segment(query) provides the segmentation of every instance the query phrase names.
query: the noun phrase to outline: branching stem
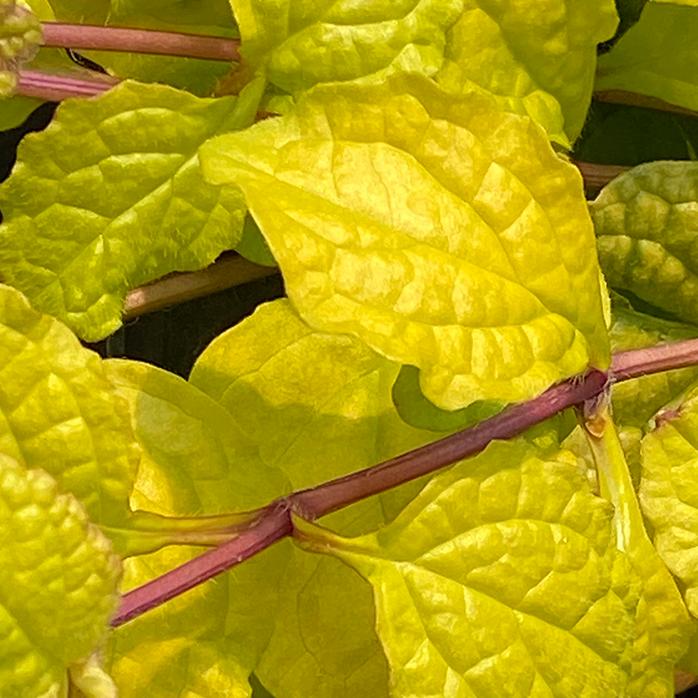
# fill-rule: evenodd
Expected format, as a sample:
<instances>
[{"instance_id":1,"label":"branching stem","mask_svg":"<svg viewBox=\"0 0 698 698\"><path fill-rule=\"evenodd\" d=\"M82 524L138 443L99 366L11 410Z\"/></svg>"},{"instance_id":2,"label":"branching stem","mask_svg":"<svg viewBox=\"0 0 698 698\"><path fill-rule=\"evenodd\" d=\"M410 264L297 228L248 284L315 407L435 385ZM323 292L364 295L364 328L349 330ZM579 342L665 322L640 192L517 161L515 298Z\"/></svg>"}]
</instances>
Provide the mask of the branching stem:
<instances>
[{"instance_id":1,"label":"branching stem","mask_svg":"<svg viewBox=\"0 0 698 698\"><path fill-rule=\"evenodd\" d=\"M501 413L472 427L367 469L338 478L312 488L293 493L269 505L264 513L247 529L231 540L191 560L179 567L124 595L122 605L112 623L116 627L252 557L280 539L293 534L292 512L308 519L314 519L391 488L437 470L481 451L494 439L509 439L566 408L579 405L603 392L610 382L619 382L647 374L698 364L698 339L619 353L614 358L608 374L593 370L580 377L575 377L553 387L529 402L512 406Z\"/></svg>"}]
</instances>

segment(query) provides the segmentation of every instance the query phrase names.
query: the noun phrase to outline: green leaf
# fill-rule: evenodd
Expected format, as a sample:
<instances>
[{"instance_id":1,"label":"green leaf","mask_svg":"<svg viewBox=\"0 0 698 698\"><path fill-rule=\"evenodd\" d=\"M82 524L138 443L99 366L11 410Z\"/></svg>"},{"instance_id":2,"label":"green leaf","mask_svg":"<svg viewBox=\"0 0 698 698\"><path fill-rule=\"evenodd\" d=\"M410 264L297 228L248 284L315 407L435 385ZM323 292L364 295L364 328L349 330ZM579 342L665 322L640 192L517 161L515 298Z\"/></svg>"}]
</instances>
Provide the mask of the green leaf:
<instances>
[{"instance_id":1,"label":"green leaf","mask_svg":"<svg viewBox=\"0 0 698 698\"><path fill-rule=\"evenodd\" d=\"M75 497L61 492L54 479L41 470L28 470L9 457L0 454L0 638L0 683L2 695L15 698L67 695L67 667L84 659L105 639L108 622L117 605L116 590L121 566L108 541L88 519Z\"/></svg>"},{"instance_id":2,"label":"green leaf","mask_svg":"<svg viewBox=\"0 0 698 698\"><path fill-rule=\"evenodd\" d=\"M72 494L80 501L93 521L106 527L127 527L130 515L128 500L138 464L138 449L131 430L127 405L115 395L98 356L83 348L71 332L59 322L32 309L22 295L14 289L0 285L0 448L0 452L11 456L27 467L43 469L56 479L61 489Z\"/></svg>"},{"instance_id":3,"label":"green leaf","mask_svg":"<svg viewBox=\"0 0 698 698\"><path fill-rule=\"evenodd\" d=\"M594 427L587 430L589 444L598 475L600 493L614 506L613 526L616 532L616 545L625 555L623 562L627 564L639 583L640 595L635 614L635 629L632 647L632 671L627 695L640 697L649 696L669 696L673 694L674 678L673 674L676 663L685 652L694 628L675 582L649 539L621 443L606 404L602 403L591 417Z\"/></svg>"},{"instance_id":4,"label":"green leaf","mask_svg":"<svg viewBox=\"0 0 698 698\"><path fill-rule=\"evenodd\" d=\"M225 526L228 516L210 516L224 512L244 511L260 507L289 490L287 480L260 460L255 444L243 434L233 417L216 402L179 377L144 363L111 359L104 363L107 375L130 405L134 431L144 452L131 498L132 506L146 509L166 517L169 530L177 531L178 517L204 516L198 526L181 528L185 541L187 531L204 540L208 529L211 543L231 537ZM167 603L156 613L147 614L119 628L110 639L108 652L109 666L123 698L169 698L174 695L250 695L247 678L269 640L276 617L275 609L280 590L278 582L290 555L289 546L273 548L222 577ZM125 590L144 583L185 562L200 550L191 547L179 546L125 561Z\"/></svg>"},{"instance_id":5,"label":"green leaf","mask_svg":"<svg viewBox=\"0 0 698 698\"><path fill-rule=\"evenodd\" d=\"M599 0L583 4L558 0L543 2L516 2L512 0L496 3L479 0L465 0L460 18L447 32L444 63L437 76L439 83L449 91L460 93L474 89L483 89L499 97L509 110L528 115L547 130L553 139L565 145L579 137L590 103L596 63L596 45L612 36L619 21L613 0Z\"/></svg>"},{"instance_id":6,"label":"green leaf","mask_svg":"<svg viewBox=\"0 0 698 698\"><path fill-rule=\"evenodd\" d=\"M62 21L120 27L129 27L231 37L238 34L228 0L49 0L57 20ZM210 61L177 57L155 56L124 52L79 51L84 55L118 76L148 82L165 83L201 96L209 96L218 80L229 71L230 65L222 61Z\"/></svg>"},{"instance_id":7,"label":"green leaf","mask_svg":"<svg viewBox=\"0 0 698 698\"><path fill-rule=\"evenodd\" d=\"M41 26L38 20L30 10L18 4L13 0L4 0L0 5L0 99L11 96L16 88L18 70L21 64L30 60L35 55L42 40Z\"/></svg>"},{"instance_id":8,"label":"green leaf","mask_svg":"<svg viewBox=\"0 0 698 698\"><path fill-rule=\"evenodd\" d=\"M640 497L643 512L652 526L654 545L671 572L678 578L684 590L684 598L689 609L694 616L698 617L698 568L695 563L698 558L698 457L698 390L695 386L657 417L656 428L645 436L642 443L642 474Z\"/></svg>"},{"instance_id":9,"label":"green leaf","mask_svg":"<svg viewBox=\"0 0 698 698\"><path fill-rule=\"evenodd\" d=\"M45 132L28 135L20 145L18 165L0 191L0 203L6 220L0 228L0 270L6 281L24 291L36 307L57 316L87 340L98 340L120 327L123 298L129 289L175 270L190 270L207 266L222 250L234 247L240 237L245 209L240 192L232 187L222 190L203 181L195 149L211 135L243 127L253 120L262 85L253 83L245 95L206 101L168 87L124 82L99 98L66 100Z\"/></svg>"},{"instance_id":10,"label":"green leaf","mask_svg":"<svg viewBox=\"0 0 698 698\"><path fill-rule=\"evenodd\" d=\"M660 408L675 398L692 383L698 379L698 367L688 367L641 377L616 384L612 389L613 409L614 419L620 424L628 426L643 427ZM653 317L636 311L615 301L613 309L613 322L609 332L613 353L698 337L698 328Z\"/></svg>"},{"instance_id":11,"label":"green leaf","mask_svg":"<svg viewBox=\"0 0 698 698\"><path fill-rule=\"evenodd\" d=\"M343 3L309 2L301 3L285 0L231 0L243 40L243 56L254 69L263 69L270 83L295 94L322 83L362 79L381 81L389 74L406 71L436 78L447 90L460 94L474 90L496 94L504 108L533 117L563 144L579 135L589 103L595 66L596 44L612 35L618 18L612 0L602 0L583 6L558 0L534 4L512 2L486 3L479 0L411 0Z\"/></svg>"},{"instance_id":12,"label":"green leaf","mask_svg":"<svg viewBox=\"0 0 698 698\"><path fill-rule=\"evenodd\" d=\"M39 106L43 103L41 100L16 96L9 99L0 100L0 131L12 129L22 124L31 113Z\"/></svg>"},{"instance_id":13,"label":"green leaf","mask_svg":"<svg viewBox=\"0 0 698 698\"><path fill-rule=\"evenodd\" d=\"M247 215L244 222L241 238L236 247L238 254L255 263L264 266L269 266L273 267L277 266L274 258L262 234L254 220L251 216Z\"/></svg>"},{"instance_id":14,"label":"green leaf","mask_svg":"<svg viewBox=\"0 0 698 698\"><path fill-rule=\"evenodd\" d=\"M621 39L610 52L599 58L595 90L625 90L651 96L698 112L698 54L695 50L695 38L698 34L698 13L694 7L651 2L645 6L639 21Z\"/></svg>"},{"instance_id":15,"label":"green leaf","mask_svg":"<svg viewBox=\"0 0 698 698\"><path fill-rule=\"evenodd\" d=\"M624 695L629 671L627 649L633 630L633 604L617 575L615 543L610 526L610 505L590 493L571 453L540 458L529 444L519 440L491 445L482 455L461 463L432 479L419 496L388 526L374 534L348 540L301 521L296 523L308 548L341 558L373 585L377 614L376 626L391 667L391 696L521 696Z\"/></svg>"},{"instance_id":16,"label":"green leaf","mask_svg":"<svg viewBox=\"0 0 698 698\"><path fill-rule=\"evenodd\" d=\"M596 233L600 264L611 287L631 292L641 299L688 322L698 323L698 266L694 252L698 224L695 210L698 199L698 162L656 162L641 165L621 175L605 187L591 206Z\"/></svg>"},{"instance_id":17,"label":"green leaf","mask_svg":"<svg viewBox=\"0 0 698 698\"><path fill-rule=\"evenodd\" d=\"M435 435L405 426L392 405L391 388L400 367L380 357L351 336L315 332L301 321L286 299L260 306L255 314L215 340L198 359L189 380L226 406L245 433L257 443L264 463L283 469L296 490L372 465L431 440ZM277 623L268 647L255 671L264 685L278 698L306 695L316 698L348 698L355 695L388 696L385 660L372 627L373 607L370 590L356 575L335 560L322 559L295 549L284 575L281 603L275 613L285 621ZM391 518L419 488L421 483L412 483L384 495L366 500L326 518L327 523L351 534L368 530ZM268 577L278 579L279 572L267 566Z\"/></svg>"},{"instance_id":18,"label":"green leaf","mask_svg":"<svg viewBox=\"0 0 698 698\"><path fill-rule=\"evenodd\" d=\"M239 137L232 133L203 145L200 156L206 177L215 183L235 183L243 189L248 204L282 270L290 299L310 326L327 331L351 333L391 359L420 368L422 392L439 407L454 410L480 400L513 401L531 398L558 380L583 370L590 364L604 368L609 358L592 232L577 170L554 155L542 131L527 119L504 113L482 96L450 97L424 78L399 76L380 86L345 85L320 88L300 100L295 113L260 123Z\"/></svg>"}]
</instances>

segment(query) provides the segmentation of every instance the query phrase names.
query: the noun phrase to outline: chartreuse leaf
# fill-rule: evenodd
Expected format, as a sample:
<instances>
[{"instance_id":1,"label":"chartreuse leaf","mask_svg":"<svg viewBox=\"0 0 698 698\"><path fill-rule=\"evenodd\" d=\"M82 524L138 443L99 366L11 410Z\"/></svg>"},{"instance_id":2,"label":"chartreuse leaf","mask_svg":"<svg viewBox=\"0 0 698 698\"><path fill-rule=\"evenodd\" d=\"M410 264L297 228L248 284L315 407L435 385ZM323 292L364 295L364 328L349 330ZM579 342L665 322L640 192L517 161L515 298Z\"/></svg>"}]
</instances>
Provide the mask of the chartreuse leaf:
<instances>
[{"instance_id":1,"label":"chartreuse leaf","mask_svg":"<svg viewBox=\"0 0 698 698\"><path fill-rule=\"evenodd\" d=\"M252 121L263 85L252 84L244 95L213 100L200 99L168 87L124 82L97 99L64 101L46 131L26 137L20 146L18 165L0 191L0 204L6 220L0 228L0 272L6 281L22 290L36 307L57 316L87 340L102 338L120 326L123 298L130 288L174 270L196 269L208 265L222 250L234 247L240 238L245 209L240 192L233 188L221 189L202 180L196 153L198 146L213 134L244 127Z\"/></svg>"},{"instance_id":2,"label":"chartreuse leaf","mask_svg":"<svg viewBox=\"0 0 698 698\"><path fill-rule=\"evenodd\" d=\"M302 322L286 299L260 306L251 317L213 341L197 361L190 380L224 405L247 435L257 443L264 463L283 469L295 489L315 485L330 478L374 464L432 439L436 435L404 425L391 403L391 388L399 368L348 335L318 333ZM276 698L304 695L320 698L347 698L358 695L376 697L387 696L387 668L373 627L373 607L370 590L361 579L335 560L318 558L294 548L283 578L282 597L276 613L285 620L277 625L255 673ZM413 483L385 495L366 500L327 518L328 523L352 534L369 530L391 518L420 487ZM267 566L268 577L279 580L279 572Z\"/></svg>"},{"instance_id":3,"label":"chartreuse leaf","mask_svg":"<svg viewBox=\"0 0 698 698\"><path fill-rule=\"evenodd\" d=\"M349 540L303 521L296 521L301 541L308 549L336 556L357 570L373 587L376 606L376 626L391 667L391 696L456 696L484 698L504 696L576 696L625 695L630 671L628 648L633 632L634 599L628 592L628 579L621 573L610 524L611 506L590 493L573 456L564 451L541 458L530 444L517 440L493 444L480 456L460 463L434 478L390 525L374 533Z\"/></svg>"},{"instance_id":4,"label":"chartreuse leaf","mask_svg":"<svg viewBox=\"0 0 698 698\"><path fill-rule=\"evenodd\" d=\"M31 59L37 51L42 38L40 23L30 10L17 4L16 0L0 0L0 99L11 96L16 88L18 68L24 62Z\"/></svg>"},{"instance_id":5,"label":"chartreuse leaf","mask_svg":"<svg viewBox=\"0 0 698 698\"><path fill-rule=\"evenodd\" d=\"M88 519L84 510L72 495L62 492L54 479L40 469L27 469L6 455L0 455L0 695L15 698L35 698L67 695L69 667L86 659L104 639L110 617L116 608L120 564L108 541Z\"/></svg>"},{"instance_id":6,"label":"chartreuse leaf","mask_svg":"<svg viewBox=\"0 0 698 698\"><path fill-rule=\"evenodd\" d=\"M691 636L695 629L674 580L649 539L621 443L612 420L606 403L602 402L585 423L589 444L597 470L600 493L614 506L614 525L617 548L625 553L624 562L629 565L639 583L640 596L635 615L635 630L632 649L632 671L628 694L640 698L647 696L673 696L674 666L686 651Z\"/></svg>"},{"instance_id":7,"label":"chartreuse leaf","mask_svg":"<svg viewBox=\"0 0 698 698\"><path fill-rule=\"evenodd\" d=\"M687 4L649 2L644 8L640 19L619 41L611 51L599 58L595 90L626 90L654 97L693 110L698 110L698 53L695 49L695 38L698 33L698 11Z\"/></svg>"},{"instance_id":8,"label":"chartreuse leaf","mask_svg":"<svg viewBox=\"0 0 698 698\"><path fill-rule=\"evenodd\" d=\"M445 94L428 80L414 76L396 76L380 86L343 85L319 88L301 99L294 113L258 124L241 135L229 134L203 145L200 155L206 177L214 183L235 183L243 189L248 204L283 272L289 297L309 325L325 331L351 333L391 359L420 368L422 392L439 407L453 410L483 399L504 402L528 399L554 382L592 366L604 367L608 361L608 348L592 234L578 172L554 154L541 130L527 119L499 111L491 100L475 95L457 98Z\"/></svg>"},{"instance_id":9,"label":"chartreuse leaf","mask_svg":"<svg viewBox=\"0 0 698 698\"><path fill-rule=\"evenodd\" d=\"M474 89L483 89L499 97L510 111L528 115L563 145L575 140L581 132L590 103L596 63L596 44L612 37L619 20L613 0L599 0L583 4L554 0L532 3L523 3L512 0L496 3L480 0L465 0L459 19L447 32L443 65L436 78L447 90L459 93Z\"/></svg>"},{"instance_id":10,"label":"chartreuse leaf","mask_svg":"<svg viewBox=\"0 0 698 698\"><path fill-rule=\"evenodd\" d=\"M652 526L654 545L668 567L681 583L688 608L694 616L698 617L698 568L695 563L698 558L698 491L696 474L698 466L698 389L694 386L657 416L656 428L645 436L642 442L642 474L640 497L643 512Z\"/></svg>"},{"instance_id":11,"label":"chartreuse leaf","mask_svg":"<svg viewBox=\"0 0 698 698\"><path fill-rule=\"evenodd\" d=\"M563 143L579 134L589 102L595 67L596 44L612 35L618 20L612 0L602 0L583 6L552 0L546 3L486 2L479 0L412 0L342 3L310 2L300 3L287 0L231 0L243 40L242 53L252 68L262 68L271 83L291 93L299 93L321 83L362 79L382 80L388 74L405 70L436 78L446 89L458 94L472 90L488 92L498 97L506 109L529 115Z\"/></svg>"},{"instance_id":12,"label":"chartreuse leaf","mask_svg":"<svg viewBox=\"0 0 698 698\"><path fill-rule=\"evenodd\" d=\"M612 397L614 418L618 424L631 427L644 427L650 418L664 405L673 399L698 378L698 367L688 367L645 376L615 384L612 389ZM673 322L637 312L620 299L614 299L613 312L613 320L609 333L613 353L648 347L675 341L698 337L698 328L680 323Z\"/></svg>"},{"instance_id":13,"label":"chartreuse leaf","mask_svg":"<svg viewBox=\"0 0 698 698\"><path fill-rule=\"evenodd\" d=\"M144 454L131 497L131 505L165 516L171 527L179 517L203 516L198 526L189 526L190 542L215 542L231 536L225 525L236 518L226 513L250 511L289 491L289 486L280 472L263 464L252 441L244 435L231 415L219 404L177 376L151 366L130 361L112 360L105 362L106 374L130 405L134 429ZM108 647L109 664L122 698L149 696L165 698L175 695L250 695L247 678L271 635L280 588L278 581L288 560L291 546L275 547L216 581L211 582L169 602L156 613L147 614L114 631ZM144 583L191 558L198 549L180 546L125 561L125 589Z\"/></svg>"},{"instance_id":14,"label":"chartreuse leaf","mask_svg":"<svg viewBox=\"0 0 698 698\"><path fill-rule=\"evenodd\" d=\"M596 232L600 263L611 287L631 292L641 299L688 322L698 323L698 261L695 252L698 229L698 162L655 162L641 165L621 175L605 187L591 206Z\"/></svg>"},{"instance_id":15,"label":"chartreuse leaf","mask_svg":"<svg viewBox=\"0 0 698 698\"><path fill-rule=\"evenodd\" d=\"M43 469L56 479L62 491L69 492L79 500L93 521L108 528L128 526L130 515L128 499L138 466L138 448L131 429L127 405L116 396L97 355L83 348L71 332L58 321L33 309L19 292L9 287L0 285L0 452L11 456L26 467Z\"/></svg>"},{"instance_id":16,"label":"chartreuse leaf","mask_svg":"<svg viewBox=\"0 0 698 698\"><path fill-rule=\"evenodd\" d=\"M132 27L228 37L238 35L229 3L225 0L48 0L57 20L80 23L120 27ZM176 57L156 56L125 52L80 51L87 57L119 77L136 79L145 82L165 83L182 89L186 89L200 96L209 96L217 82L231 67L224 62Z\"/></svg>"}]
</instances>

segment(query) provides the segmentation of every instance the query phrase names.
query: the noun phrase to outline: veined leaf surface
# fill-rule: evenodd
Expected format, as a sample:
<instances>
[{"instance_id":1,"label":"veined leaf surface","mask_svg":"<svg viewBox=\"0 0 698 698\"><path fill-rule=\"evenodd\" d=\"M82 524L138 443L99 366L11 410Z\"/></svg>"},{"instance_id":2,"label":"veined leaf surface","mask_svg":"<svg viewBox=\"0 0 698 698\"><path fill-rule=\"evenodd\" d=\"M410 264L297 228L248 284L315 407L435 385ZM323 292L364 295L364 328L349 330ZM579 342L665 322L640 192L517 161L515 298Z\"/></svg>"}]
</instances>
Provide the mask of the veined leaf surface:
<instances>
[{"instance_id":1,"label":"veined leaf surface","mask_svg":"<svg viewBox=\"0 0 698 698\"><path fill-rule=\"evenodd\" d=\"M283 469L296 490L376 463L417 446L434 437L432 433L408 427L400 419L391 402L391 387L400 367L382 358L353 337L315 332L300 319L286 299L260 306L255 314L215 340L198 359L190 380L225 405L248 437L256 442L265 463ZM278 624L255 672L276 698L292 698L303 694L315 698L349 698L360 694L377 698L388 696L386 664L373 628L373 607L370 590L360 578L335 560L318 558L287 544L291 558L284 575L281 603L276 613L285 620ZM371 498L326 518L328 524L352 534L370 530L390 519L418 491L420 483L412 483L379 497ZM267 575L277 579L277 572L267 567Z\"/></svg>"},{"instance_id":2,"label":"veined leaf surface","mask_svg":"<svg viewBox=\"0 0 698 698\"><path fill-rule=\"evenodd\" d=\"M44 132L27 136L20 145L18 165L0 191L0 203L6 220L0 227L0 272L6 281L23 291L37 308L57 316L87 340L98 340L120 327L123 299L129 289L172 271L198 269L212 262L222 250L233 248L240 237L245 210L241 193L233 188L220 189L202 180L196 152L199 145L213 134L244 127L253 121L262 85L253 83L244 95L214 100L200 99L168 87L125 82L98 98L67 100L60 106L50 126Z\"/></svg>"},{"instance_id":3,"label":"veined leaf surface","mask_svg":"<svg viewBox=\"0 0 698 698\"><path fill-rule=\"evenodd\" d=\"M289 0L231 0L243 41L243 55L254 68L263 67L270 82L294 94L322 83L361 79L380 80L392 72L407 71L437 78L450 92L485 91L497 96L507 109L529 115L563 143L578 136L590 98L596 59L596 44L612 35L618 20L612 0L599 0L583 5L556 0L533 3L519 3L508 0L497 3L469 0L391 0L330 3L320 0L300 3Z\"/></svg>"},{"instance_id":4,"label":"veined leaf surface","mask_svg":"<svg viewBox=\"0 0 698 698\"><path fill-rule=\"evenodd\" d=\"M698 324L698 162L667 161L643 164L619 176L603 189L591 207L596 232L600 263L610 286L630 291L641 299L690 323Z\"/></svg>"},{"instance_id":5,"label":"veined leaf surface","mask_svg":"<svg viewBox=\"0 0 698 698\"><path fill-rule=\"evenodd\" d=\"M309 549L340 557L373 585L377 614L377 629L391 668L391 696L457 696L484 698L509 696L577 696L624 695L629 673L628 647L633 631L634 602L627 594L627 580L617 578L615 541L610 527L611 507L589 492L573 457L563 452L540 459L528 443L517 441L493 445L477 458L465 461L433 479L390 525L376 533L348 540L302 521L296 522Z\"/></svg>"},{"instance_id":6,"label":"veined leaf surface","mask_svg":"<svg viewBox=\"0 0 698 698\"><path fill-rule=\"evenodd\" d=\"M698 53L695 39L698 34L698 12L694 2L684 3L665 3L649 2L644 8L640 19L619 41L611 51L599 58L595 90L625 90L651 96L688 109L698 110Z\"/></svg>"},{"instance_id":7,"label":"veined leaf surface","mask_svg":"<svg viewBox=\"0 0 698 698\"><path fill-rule=\"evenodd\" d=\"M276 618L280 587L278 581L288 562L290 546L277 546L223 576L167 603L158 612L146 614L117 629L111 636L108 649L109 666L123 698L169 698L174 695L249 696L248 677L269 641ZM134 430L144 454L131 497L131 505L169 517L202 516L255 509L290 490L282 473L263 464L255 444L244 435L233 418L223 407L183 379L155 367L131 361L111 360L104 362L107 376L130 404ZM181 564L201 550L187 545L125 560L124 589L140 585ZM215 533L216 520L211 520L211 533ZM176 519L169 518L169 525L176 526Z\"/></svg>"},{"instance_id":8,"label":"veined leaf surface","mask_svg":"<svg viewBox=\"0 0 698 698\"><path fill-rule=\"evenodd\" d=\"M474 95L454 99L423 78L398 76L379 86L344 85L319 88L301 100L294 113L258 124L239 137L232 133L203 145L200 156L206 177L215 183L239 184L283 274L289 296L305 320L316 329L353 334L389 358L421 369L421 389L439 408L456 409L479 400L515 401L530 398L558 380L583 370L590 364L602 368L608 364L608 347L592 233L578 171L555 155L542 132L531 120L499 111L490 99Z\"/></svg>"},{"instance_id":9,"label":"veined leaf surface","mask_svg":"<svg viewBox=\"0 0 698 698\"><path fill-rule=\"evenodd\" d=\"M643 512L652 525L654 545L669 569L682 583L686 604L693 615L698 618L698 490L698 390L695 386L663 413L659 415L656 428L645 436L642 442L642 473L640 496Z\"/></svg>"},{"instance_id":10,"label":"veined leaf surface","mask_svg":"<svg viewBox=\"0 0 698 698\"><path fill-rule=\"evenodd\" d=\"M10 455L27 468L42 468L56 479L62 491L69 492L79 500L95 523L108 527L126 526L130 514L128 499L138 465L139 451L131 429L127 404L114 394L113 387L106 377L99 357L81 346L76 337L58 321L31 308L25 298L15 289L0 285L0 452Z\"/></svg>"},{"instance_id":11,"label":"veined leaf surface","mask_svg":"<svg viewBox=\"0 0 698 698\"><path fill-rule=\"evenodd\" d=\"M54 479L42 470L28 470L6 455L0 455L0 695L15 698L67 695L68 667L87 658L105 638L109 620L117 605L117 586L120 574L120 560L113 554L110 543L88 519L83 509L72 495L61 492Z\"/></svg>"}]
</instances>

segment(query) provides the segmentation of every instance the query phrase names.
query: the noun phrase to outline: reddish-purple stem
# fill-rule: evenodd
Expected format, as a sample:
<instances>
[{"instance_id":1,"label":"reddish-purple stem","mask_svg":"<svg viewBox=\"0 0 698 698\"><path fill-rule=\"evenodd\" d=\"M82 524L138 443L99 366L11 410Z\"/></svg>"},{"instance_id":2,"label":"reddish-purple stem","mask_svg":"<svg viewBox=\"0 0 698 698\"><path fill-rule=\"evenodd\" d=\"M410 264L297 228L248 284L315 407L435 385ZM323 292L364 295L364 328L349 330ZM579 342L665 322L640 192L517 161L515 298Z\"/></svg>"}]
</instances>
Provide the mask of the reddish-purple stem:
<instances>
[{"instance_id":1,"label":"reddish-purple stem","mask_svg":"<svg viewBox=\"0 0 698 698\"><path fill-rule=\"evenodd\" d=\"M270 505L253 525L233 539L136 589L124 595L121 607L111 624L116 627L255 555L282 538L293 533L292 512L311 520L345 507L362 499L437 470L481 451L494 439L509 439L566 408L578 405L602 393L611 382L619 382L647 374L698 364L698 339L618 353L614 358L608 374L593 370L581 377L575 377L549 389L540 396L526 403L511 406L501 413L470 428L367 469L338 478L312 488L293 493Z\"/></svg>"},{"instance_id":2,"label":"reddish-purple stem","mask_svg":"<svg viewBox=\"0 0 698 698\"><path fill-rule=\"evenodd\" d=\"M44 46L76 49L110 51L165 55L222 61L236 61L240 60L239 47L239 40L232 38L142 29L44 22L42 26Z\"/></svg>"}]
</instances>

